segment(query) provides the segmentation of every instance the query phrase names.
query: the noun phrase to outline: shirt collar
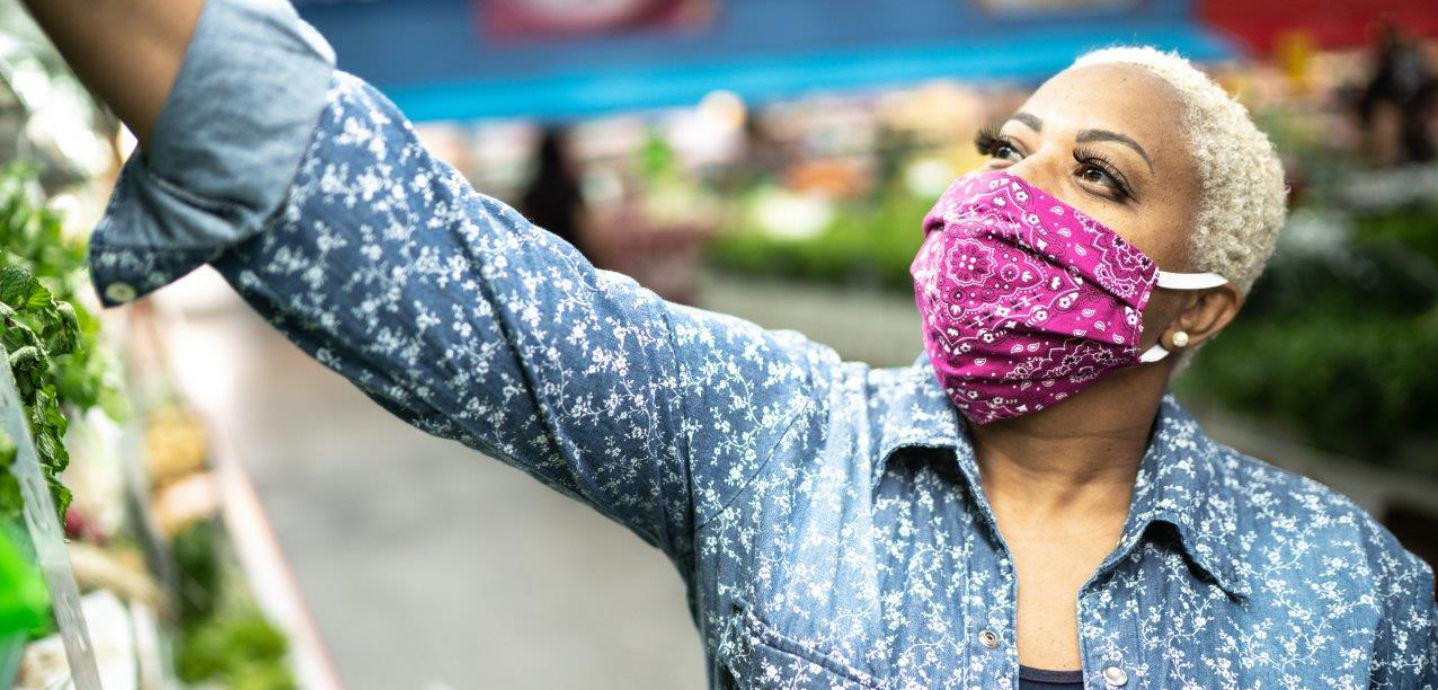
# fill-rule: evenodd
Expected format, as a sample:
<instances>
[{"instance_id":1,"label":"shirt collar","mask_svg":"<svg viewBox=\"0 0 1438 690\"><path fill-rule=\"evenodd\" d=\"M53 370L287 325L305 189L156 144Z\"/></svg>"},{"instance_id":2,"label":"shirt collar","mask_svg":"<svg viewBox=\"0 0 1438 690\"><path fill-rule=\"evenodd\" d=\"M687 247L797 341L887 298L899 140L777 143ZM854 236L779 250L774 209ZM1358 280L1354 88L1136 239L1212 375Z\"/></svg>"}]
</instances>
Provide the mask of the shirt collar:
<instances>
[{"instance_id":1,"label":"shirt collar","mask_svg":"<svg viewBox=\"0 0 1438 690\"><path fill-rule=\"evenodd\" d=\"M875 465L872 479L876 487L885 470L884 466L893 452L904 447L920 447L952 449L969 444L961 432L963 422L957 410L939 385L926 353L921 355L910 367L871 369L871 382L875 411L875 437L879 439L879 462Z\"/></svg>"},{"instance_id":2,"label":"shirt collar","mask_svg":"<svg viewBox=\"0 0 1438 690\"><path fill-rule=\"evenodd\" d=\"M1118 546L1098 569L1105 573L1137 547L1155 521L1172 524L1189 559L1230 595L1245 599L1251 591L1238 572L1232 545L1237 536L1237 509L1228 480L1224 449L1205 435L1199 425L1170 392L1163 397L1148 448L1140 464L1129 513ZM905 446L949 449L988 523L996 527L996 521L983 494L972 445L965 431L966 424L936 379L925 352L906 368L873 370L877 429L880 462L873 467L872 486L876 490L891 454Z\"/></svg>"}]
</instances>

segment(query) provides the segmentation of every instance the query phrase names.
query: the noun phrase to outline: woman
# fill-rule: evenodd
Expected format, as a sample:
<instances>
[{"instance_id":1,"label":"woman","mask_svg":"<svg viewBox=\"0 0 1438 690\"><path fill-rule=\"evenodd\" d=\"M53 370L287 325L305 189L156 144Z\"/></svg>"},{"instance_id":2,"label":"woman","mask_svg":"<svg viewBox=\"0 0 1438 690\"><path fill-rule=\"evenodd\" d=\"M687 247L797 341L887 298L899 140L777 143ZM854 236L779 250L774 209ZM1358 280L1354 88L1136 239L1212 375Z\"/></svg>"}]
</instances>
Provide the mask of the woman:
<instances>
[{"instance_id":1,"label":"woman","mask_svg":"<svg viewBox=\"0 0 1438 690\"><path fill-rule=\"evenodd\" d=\"M140 136L144 152L130 159L91 242L92 276L106 306L132 300L207 262L295 343L411 424L510 463L621 523L669 556L685 581L713 687L810 688L1024 687L1233 688L1438 688L1438 628L1432 571L1347 498L1210 441L1165 387L1179 360L1228 324L1268 257L1284 214L1281 171L1272 148L1238 105L1180 58L1138 48L1095 52L1048 81L1005 124L979 138L989 166L957 181L934 206L913 271L927 347L910 368L872 369L797 335L662 301L621 275L595 270L575 250L479 192L422 148L400 112L366 83L333 69L330 48L280 0L35 0L30 6L78 72Z\"/></svg>"}]
</instances>

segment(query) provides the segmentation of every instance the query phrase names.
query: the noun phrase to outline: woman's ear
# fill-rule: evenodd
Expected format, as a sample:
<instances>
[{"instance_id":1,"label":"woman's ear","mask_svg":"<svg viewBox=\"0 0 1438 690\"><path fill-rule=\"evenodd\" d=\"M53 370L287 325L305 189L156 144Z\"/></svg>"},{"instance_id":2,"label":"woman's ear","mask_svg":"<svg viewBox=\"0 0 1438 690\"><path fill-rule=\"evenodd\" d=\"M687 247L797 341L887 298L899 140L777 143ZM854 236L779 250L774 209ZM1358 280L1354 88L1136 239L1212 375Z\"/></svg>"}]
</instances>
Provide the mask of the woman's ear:
<instances>
[{"instance_id":1,"label":"woman's ear","mask_svg":"<svg viewBox=\"0 0 1438 690\"><path fill-rule=\"evenodd\" d=\"M1244 296L1231 282L1220 286L1192 293L1180 314L1161 337L1168 349L1178 350L1199 345L1219 332L1235 317L1244 302ZM1186 342L1174 342L1174 335L1181 331L1186 334Z\"/></svg>"}]
</instances>

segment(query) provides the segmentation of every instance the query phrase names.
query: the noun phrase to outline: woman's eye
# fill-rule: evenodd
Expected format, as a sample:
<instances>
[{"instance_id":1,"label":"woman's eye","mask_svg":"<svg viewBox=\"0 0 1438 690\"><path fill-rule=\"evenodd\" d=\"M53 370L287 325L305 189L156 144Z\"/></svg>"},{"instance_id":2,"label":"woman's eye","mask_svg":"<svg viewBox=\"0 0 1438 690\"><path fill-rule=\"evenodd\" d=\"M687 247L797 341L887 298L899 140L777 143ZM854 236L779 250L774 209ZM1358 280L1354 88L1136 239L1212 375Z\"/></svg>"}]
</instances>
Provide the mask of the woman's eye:
<instances>
[{"instance_id":1,"label":"woman's eye","mask_svg":"<svg viewBox=\"0 0 1438 690\"><path fill-rule=\"evenodd\" d=\"M1106 171L1095 166L1090 165L1084 167L1080 174L1082 178L1088 181L1109 186L1117 186L1116 180Z\"/></svg>"},{"instance_id":2,"label":"woman's eye","mask_svg":"<svg viewBox=\"0 0 1438 690\"><path fill-rule=\"evenodd\" d=\"M1023 155L1011 141L999 134L998 127L991 125L980 130L977 134L974 141L978 153L988 157L990 166L996 162L1015 162L1022 159Z\"/></svg>"},{"instance_id":3,"label":"woman's eye","mask_svg":"<svg viewBox=\"0 0 1438 690\"><path fill-rule=\"evenodd\" d=\"M1086 162L1081 159L1078 174L1083 181L1105 187L1107 196L1119 201L1124 201L1132 197L1132 193L1125 180L1119 175L1094 162Z\"/></svg>"}]
</instances>

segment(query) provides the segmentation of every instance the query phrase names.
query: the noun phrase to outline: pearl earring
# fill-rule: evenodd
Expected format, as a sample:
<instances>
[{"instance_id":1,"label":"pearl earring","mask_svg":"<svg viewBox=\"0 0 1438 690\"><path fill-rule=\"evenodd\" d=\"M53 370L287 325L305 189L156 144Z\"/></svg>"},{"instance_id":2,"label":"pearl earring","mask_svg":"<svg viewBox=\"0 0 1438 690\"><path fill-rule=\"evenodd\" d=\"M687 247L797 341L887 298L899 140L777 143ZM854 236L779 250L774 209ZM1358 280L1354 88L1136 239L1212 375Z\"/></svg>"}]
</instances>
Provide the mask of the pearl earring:
<instances>
[{"instance_id":1,"label":"pearl earring","mask_svg":"<svg viewBox=\"0 0 1438 690\"><path fill-rule=\"evenodd\" d=\"M1178 348L1185 347L1189 341L1189 335L1184 331L1178 331L1173 334L1172 339L1173 345Z\"/></svg>"}]
</instances>

